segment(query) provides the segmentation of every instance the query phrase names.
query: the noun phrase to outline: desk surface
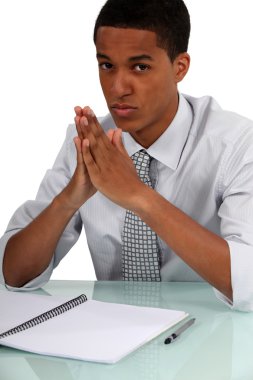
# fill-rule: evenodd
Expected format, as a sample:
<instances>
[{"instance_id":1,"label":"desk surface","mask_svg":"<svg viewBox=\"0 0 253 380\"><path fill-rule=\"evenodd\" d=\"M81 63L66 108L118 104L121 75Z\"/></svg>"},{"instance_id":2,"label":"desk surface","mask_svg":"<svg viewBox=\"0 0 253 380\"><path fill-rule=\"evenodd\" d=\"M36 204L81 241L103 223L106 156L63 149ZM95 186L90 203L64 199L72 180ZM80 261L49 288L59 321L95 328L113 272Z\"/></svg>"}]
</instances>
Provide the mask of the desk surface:
<instances>
[{"instance_id":1,"label":"desk surface","mask_svg":"<svg viewBox=\"0 0 253 380\"><path fill-rule=\"evenodd\" d=\"M169 330L114 365L92 363L37 355L0 346L0 380L81 380L85 379L150 380L229 380L248 380L253 379L253 313L246 313L234 312L217 300L211 287L204 283L149 283L66 281L50 281L44 288L35 292L39 294L65 295L74 296L84 293L90 298L112 302L125 303L146 306L153 306L183 310L196 318L196 323L171 345L164 345L164 340L174 329Z\"/></svg>"}]
</instances>

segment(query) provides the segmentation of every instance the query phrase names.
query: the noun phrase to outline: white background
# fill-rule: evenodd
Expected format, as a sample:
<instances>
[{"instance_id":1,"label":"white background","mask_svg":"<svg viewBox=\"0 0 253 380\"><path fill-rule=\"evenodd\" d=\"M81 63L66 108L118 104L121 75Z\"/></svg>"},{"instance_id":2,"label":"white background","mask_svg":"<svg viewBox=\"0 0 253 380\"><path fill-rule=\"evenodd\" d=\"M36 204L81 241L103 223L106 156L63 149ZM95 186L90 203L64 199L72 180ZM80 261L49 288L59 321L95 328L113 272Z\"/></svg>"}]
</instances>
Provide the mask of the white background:
<instances>
[{"instance_id":1,"label":"white background","mask_svg":"<svg viewBox=\"0 0 253 380\"><path fill-rule=\"evenodd\" d=\"M47 168L51 167L64 138L67 125L73 122L75 105L90 105L99 117L108 112L99 85L94 45L92 41L93 27L97 13L105 0L0 0L0 154L1 176L0 217L0 234L3 233L14 210L27 199L34 199L39 184ZM252 46L253 27L252 20L252 0L185 0L191 15L192 29L189 50L192 60L190 71L184 81L179 87L180 91L196 96L213 95L224 108L232 110L253 119L253 112L251 90L253 84L252 63L253 59ZM53 278L76 279L96 279L83 233L77 244L54 272Z\"/></svg>"}]
</instances>

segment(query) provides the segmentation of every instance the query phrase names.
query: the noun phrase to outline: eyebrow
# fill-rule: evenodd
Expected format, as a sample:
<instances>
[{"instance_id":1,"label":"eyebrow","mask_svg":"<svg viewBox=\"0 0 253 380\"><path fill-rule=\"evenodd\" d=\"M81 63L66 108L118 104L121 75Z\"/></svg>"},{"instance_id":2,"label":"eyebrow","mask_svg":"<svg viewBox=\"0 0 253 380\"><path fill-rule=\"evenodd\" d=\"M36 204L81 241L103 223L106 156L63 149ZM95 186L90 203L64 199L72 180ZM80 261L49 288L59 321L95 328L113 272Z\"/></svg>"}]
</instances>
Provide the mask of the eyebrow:
<instances>
[{"instance_id":1,"label":"eyebrow","mask_svg":"<svg viewBox=\"0 0 253 380\"><path fill-rule=\"evenodd\" d=\"M149 55L145 54L141 54L141 55L130 57L129 57L128 61L131 62L133 62L145 60L153 61L153 58ZM109 56L105 55L106 54L97 53L96 57L98 58L96 59L102 59L111 60Z\"/></svg>"}]
</instances>

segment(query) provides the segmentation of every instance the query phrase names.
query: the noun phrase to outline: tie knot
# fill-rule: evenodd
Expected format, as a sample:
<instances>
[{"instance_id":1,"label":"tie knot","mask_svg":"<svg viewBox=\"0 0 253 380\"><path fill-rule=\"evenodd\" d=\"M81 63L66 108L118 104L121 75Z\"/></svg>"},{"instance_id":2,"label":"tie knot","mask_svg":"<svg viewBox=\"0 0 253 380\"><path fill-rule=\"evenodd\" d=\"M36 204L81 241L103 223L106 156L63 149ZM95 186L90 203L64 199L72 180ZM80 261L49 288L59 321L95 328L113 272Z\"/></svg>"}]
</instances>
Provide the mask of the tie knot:
<instances>
[{"instance_id":1,"label":"tie knot","mask_svg":"<svg viewBox=\"0 0 253 380\"><path fill-rule=\"evenodd\" d=\"M141 151L138 151L134 154L131 157L136 168L136 170L140 178L145 182L149 180L149 170L151 159L151 158L148 153L144 150L139 150Z\"/></svg>"}]
</instances>

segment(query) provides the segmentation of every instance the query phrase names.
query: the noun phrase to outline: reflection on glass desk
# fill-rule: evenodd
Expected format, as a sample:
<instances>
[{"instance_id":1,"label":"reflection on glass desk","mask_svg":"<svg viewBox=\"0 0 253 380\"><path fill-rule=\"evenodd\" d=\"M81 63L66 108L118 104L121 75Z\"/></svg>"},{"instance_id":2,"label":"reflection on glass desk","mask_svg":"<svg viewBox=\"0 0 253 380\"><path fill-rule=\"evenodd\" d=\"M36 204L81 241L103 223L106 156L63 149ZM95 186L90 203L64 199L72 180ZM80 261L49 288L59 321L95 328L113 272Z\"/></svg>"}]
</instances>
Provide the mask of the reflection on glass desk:
<instances>
[{"instance_id":1,"label":"reflection on glass desk","mask_svg":"<svg viewBox=\"0 0 253 380\"><path fill-rule=\"evenodd\" d=\"M65 295L73 297L85 292L88 298L110 302L124 303L145 306L170 308L188 312L191 316L196 318L196 323L171 344L165 345L164 340L175 328L170 329L117 363L113 365L95 363L37 355L0 346L0 380L95 380L103 379L138 380L235 380L253 380L253 313L244 313L232 311L216 298L211 287L204 283L168 283L116 282L60 281L50 281L44 288L34 292L40 294Z\"/></svg>"}]
</instances>

